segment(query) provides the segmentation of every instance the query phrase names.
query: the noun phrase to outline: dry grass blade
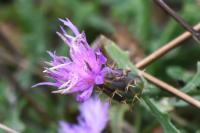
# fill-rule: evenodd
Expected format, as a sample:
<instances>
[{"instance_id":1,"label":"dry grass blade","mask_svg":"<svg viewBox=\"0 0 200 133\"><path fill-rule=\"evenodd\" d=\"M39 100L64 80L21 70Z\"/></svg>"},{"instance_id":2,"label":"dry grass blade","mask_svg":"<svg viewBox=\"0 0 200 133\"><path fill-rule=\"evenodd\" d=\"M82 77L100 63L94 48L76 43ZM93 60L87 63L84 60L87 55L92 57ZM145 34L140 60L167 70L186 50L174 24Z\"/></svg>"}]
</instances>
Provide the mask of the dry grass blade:
<instances>
[{"instance_id":1,"label":"dry grass blade","mask_svg":"<svg viewBox=\"0 0 200 133\"><path fill-rule=\"evenodd\" d=\"M140 69L144 68L152 63L163 56L164 55L168 53L168 52L172 50L176 47L180 45L181 45L181 43L191 37L193 35L189 32L185 32L173 40L166 44L162 47L151 54L142 60L138 63L137 62L136 67ZM200 23L198 24L194 27L194 29L199 31L200 29Z\"/></svg>"},{"instance_id":2,"label":"dry grass blade","mask_svg":"<svg viewBox=\"0 0 200 133\"><path fill-rule=\"evenodd\" d=\"M170 51L172 50L176 47L180 45L181 43L193 35L189 32L186 32L184 33L168 43L148 56L138 63L136 65L137 68L140 69L141 69L149 65L166 54ZM141 71L141 73L144 77L145 78L152 83L157 86L171 93L185 101L190 104L200 109L200 101L199 101L184 93L180 91L176 88L158 79L147 73ZM200 23L193 28L198 31L200 30Z\"/></svg>"},{"instance_id":3,"label":"dry grass blade","mask_svg":"<svg viewBox=\"0 0 200 133\"><path fill-rule=\"evenodd\" d=\"M200 101L199 101L184 93L180 91L174 87L160 80L145 72L141 71L140 70L140 74L146 79L157 86L165 90L166 91L171 92L169 93L173 94L186 102L198 108L199 110L200 108Z\"/></svg>"},{"instance_id":4,"label":"dry grass blade","mask_svg":"<svg viewBox=\"0 0 200 133\"><path fill-rule=\"evenodd\" d=\"M0 123L0 129L1 129L9 133L20 133L8 127L7 126Z\"/></svg>"}]
</instances>

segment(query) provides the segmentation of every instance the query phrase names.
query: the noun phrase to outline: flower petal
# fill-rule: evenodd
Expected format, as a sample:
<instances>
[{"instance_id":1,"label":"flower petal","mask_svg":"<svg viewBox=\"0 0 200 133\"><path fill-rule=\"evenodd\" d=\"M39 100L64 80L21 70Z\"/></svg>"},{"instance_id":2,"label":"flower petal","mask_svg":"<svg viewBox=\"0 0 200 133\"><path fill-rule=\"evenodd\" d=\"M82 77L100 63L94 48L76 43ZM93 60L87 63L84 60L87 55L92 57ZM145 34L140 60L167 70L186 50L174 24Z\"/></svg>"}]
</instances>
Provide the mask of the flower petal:
<instances>
[{"instance_id":1,"label":"flower petal","mask_svg":"<svg viewBox=\"0 0 200 133\"><path fill-rule=\"evenodd\" d=\"M80 102L83 102L88 99L91 95L93 90L93 86L88 89L84 91L80 94L79 94L76 96L76 100Z\"/></svg>"},{"instance_id":2,"label":"flower petal","mask_svg":"<svg viewBox=\"0 0 200 133\"><path fill-rule=\"evenodd\" d=\"M63 19L61 19L59 18L60 21L64 23L63 24L70 28L75 35L76 36L80 34L80 33L77 28L70 20L66 18L65 20Z\"/></svg>"},{"instance_id":3,"label":"flower petal","mask_svg":"<svg viewBox=\"0 0 200 133\"><path fill-rule=\"evenodd\" d=\"M104 83L104 76L100 75L98 76L96 76L95 81L96 84L99 85Z\"/></svg>"},{"instance_id":4,"label":"flower petal","mask_svg":"<svg viewBox=\"0 0 200 133\"><path fill-rule=\"evenodd\" d=\"M42 82L37 84L36 84L32 86L32 88L45 85L50 86L58 87L57 86L57 84L56 83L48 82Z\"/></svg>"}]
</instances>

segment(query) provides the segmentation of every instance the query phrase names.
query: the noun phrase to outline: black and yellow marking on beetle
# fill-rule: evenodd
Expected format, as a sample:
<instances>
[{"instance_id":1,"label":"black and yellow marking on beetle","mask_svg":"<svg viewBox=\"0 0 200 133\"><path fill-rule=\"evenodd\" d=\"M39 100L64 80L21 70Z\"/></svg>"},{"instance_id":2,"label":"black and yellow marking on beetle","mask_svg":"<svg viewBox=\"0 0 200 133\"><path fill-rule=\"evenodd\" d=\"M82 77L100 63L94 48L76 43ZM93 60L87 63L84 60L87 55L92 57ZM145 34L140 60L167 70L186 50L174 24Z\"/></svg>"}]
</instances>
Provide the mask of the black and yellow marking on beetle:
<instances>
[{"instance_id":1,"label":"black and yellow marking on beetle","mask_svg":"<svg viewBox=\"0 0 200 133\"><path fill-rule=\"evenodd\" d=\"M98 92L102 92L108 96L113 100L126 104L133 105L138 101L138 99L142 93L143 87L140 77L136 75L132 75L129 70L115 69L114 71L118 72L116 73L108 73L106 76L106 80L104 84L97 87Z\"/></svg>"}]
</instances>

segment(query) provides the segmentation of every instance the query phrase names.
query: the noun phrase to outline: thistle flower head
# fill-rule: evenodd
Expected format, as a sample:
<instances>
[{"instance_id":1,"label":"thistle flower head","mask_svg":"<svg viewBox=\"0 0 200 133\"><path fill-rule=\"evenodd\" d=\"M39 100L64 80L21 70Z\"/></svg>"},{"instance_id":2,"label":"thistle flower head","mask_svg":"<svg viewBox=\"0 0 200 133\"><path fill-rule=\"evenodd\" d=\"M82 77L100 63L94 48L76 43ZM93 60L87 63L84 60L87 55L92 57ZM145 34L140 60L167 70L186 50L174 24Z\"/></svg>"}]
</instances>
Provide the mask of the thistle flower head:
<instances>
[{"instance_id":1,"label":"thistle flower head","mask_svg":"<svg viewBox=\"0 0 200 133\"><path fill-rule=\"evenodd\" d=\"M59 133L101 133L106 126L106 124L108 120L108 110L109 104L107 103L103 103L96 97L94 98L92 98L81 104L80 109L80 115L78 118L78 123L77 125L68 123L63 121L60 122L59 125L60 123Z\"/></svg>"},{"instance_id":2,"label":"thistle flower head","mask_svg":"<svg viewBox=\"0 0 200 133\"><path fill-rule=\"evenodd\" d=\"M85 33L84 32L80 33L76 26L72 24L70 20L66 19L67 20L60 19L60 20L66 27L70 28L74 35L74 36L70 35L65 31L63 27L61 27L61 32L56 32L69 47L70 49L70 58L61 56L57 56L55 52L48 52L52 59L52 61L48 63L50 66L46 68L44 72L47 76L53 80L53 82L43 82L36 85L33 87L40 85L47 85L54 86L58 88L58 90L52 92L57 93L65 94L70 93L77 93L77 95L76 99L81 102L84 101L90 97L92 93L94 85L104 84L104 77L106 73L107 73L109 69L107 67L103 67L107 60L105 56L97 49L98 50L93 50L89 45L86 39Z\"/></svg>"}]
</instances>

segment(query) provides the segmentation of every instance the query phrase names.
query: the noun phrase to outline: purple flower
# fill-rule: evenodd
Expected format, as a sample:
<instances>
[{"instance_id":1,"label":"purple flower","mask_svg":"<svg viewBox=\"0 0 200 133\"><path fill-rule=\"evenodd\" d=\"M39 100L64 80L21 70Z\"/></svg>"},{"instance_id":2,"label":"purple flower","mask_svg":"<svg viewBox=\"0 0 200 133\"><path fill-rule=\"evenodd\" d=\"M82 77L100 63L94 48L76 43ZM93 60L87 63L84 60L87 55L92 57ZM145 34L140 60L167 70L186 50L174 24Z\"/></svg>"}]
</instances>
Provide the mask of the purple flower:
<instances>
[{"instance_id":1,"label":"purple flower","mask_svg":"<svg viewBox=\"0 0 200 133\"><path fill-rule=\"evenodd\" d=\"M68 123L63 121L62 120L59 124L60 126L59 130L59 133L101 133L106 126L108 119L108 110L109 104L107 103L103 103L96 97L94 98L92 98L81 104L80 109L80 115L78 118L78 123L77 125Z\"/></svg>"},{"instance_id":2,"label":"purple flower","mask_svg":"<svg viewBox=\"0 0 200 133\"><path fill-rule=\"evenodd\" d=\"M66 19L67 20L60 19L61 22L66 26L71 29L74 34L74 36L69 35L64 29L62 26L61 29L62 33L58 32L57 33L68 46L69 46L70 50L70 58L61 56L57 56L55 52L48 52L52 59L52 61L47 63L50 67L45 68L44 74L45 72L47 76L48 77L54 81L52 82L44 82L37 84L33 87L41 85L45 85L54 86L58 88L58 90L52 92L55 93L67 94L72 93L77 93L77 98L76 96L77 101L83 102L84 101L88 99L91 95L93 91L94 86L96 85L103 84L104 82L104 77L106 73L107 73L109 69L108 68L104 66L107 60L105 56L97 49L98 50L93 50L89 45L86 39L85 33L84 32L80 33L77 28L77 27L72 24L70 20Z\"/></svg>"}]
</instances>

